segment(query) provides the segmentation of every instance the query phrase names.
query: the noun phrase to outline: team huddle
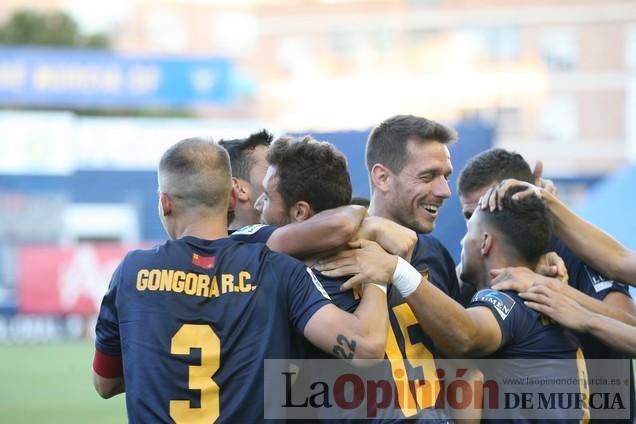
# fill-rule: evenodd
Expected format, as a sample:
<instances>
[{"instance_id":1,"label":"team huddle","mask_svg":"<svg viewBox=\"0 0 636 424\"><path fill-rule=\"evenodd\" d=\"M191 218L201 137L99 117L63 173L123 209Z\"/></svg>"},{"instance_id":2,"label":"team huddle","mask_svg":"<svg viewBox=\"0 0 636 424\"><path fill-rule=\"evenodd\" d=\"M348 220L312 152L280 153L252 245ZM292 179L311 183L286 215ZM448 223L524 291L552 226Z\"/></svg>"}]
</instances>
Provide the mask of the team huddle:
<instances>
[{"instance_id":1,"label":"team huddle","mask_svg":"<svg viewBox=\"0 0 636 424\"><path fill-rule=\"evenodd\" d=\"M365 157L371 188L370 202L352 201L352 187L345 156L328 142L283 137L275 140L264 130L245 139L216 142L199 137L181 141L165 151L158 166L159 216L170 240L152 249L131 251L115 270L97 318L93 381L99 394L106 398L125 392L129 423L168 423L259 422L278 417L268 413L277 390L287 390L287 403L292 404L290 392L306 383L314 389L328 371L312 364L337 363L347 376L361 373L392 384L374 386L373 396L396 394L391 400L334 414L326 397L303 404L304 421L342 422L357 419L376 419L384 422L417 421L436 423L463 422L579 422L596 421L588 384L575 384L576 406L537 415L521 407L500 416L486 409L463 411L445 400L440 361L451 358L466 371L461 378L470 383L496 378L498 370L479 368L470 358L500 359L516 377L535 378L538 372L530 363L540 364L542 375L568 377L582 383L604 372L582 358L628 358L636 353L636 309L624 282L636 283L636 256L603 232L580 219L558 200L555 187L517 153L495 148L477 155L460 171L458 191L467 226L459 265L431 233L444 201L452 195L448 180L453 170L448 146L458 138L455 130L425 118L400 114L381 123L369 134ZM269 359L288 359L290 366L280 384L265 379ZM621 422L630 423L634 415L632 381L630 397L621 401L628 415ZM357 395L355 388L344 403L350 406Z\"/></svg>"}]
</instances>

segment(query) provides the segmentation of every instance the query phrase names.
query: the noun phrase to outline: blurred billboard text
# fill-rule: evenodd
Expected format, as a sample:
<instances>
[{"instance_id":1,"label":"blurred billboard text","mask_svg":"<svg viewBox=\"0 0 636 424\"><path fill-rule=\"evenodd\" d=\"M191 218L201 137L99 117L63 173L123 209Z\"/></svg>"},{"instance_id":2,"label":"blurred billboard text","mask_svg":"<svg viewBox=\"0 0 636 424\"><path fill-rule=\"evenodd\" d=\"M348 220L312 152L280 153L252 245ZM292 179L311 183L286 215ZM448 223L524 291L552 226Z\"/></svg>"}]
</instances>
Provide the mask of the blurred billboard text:
<instances>
[{"instance_id":1,"label":"blurred billboard text","mask_svg":"<svg viewBox=\"0 0 636 424\"><path fill-rule=\"evenodd\" d=\"M180 57L126 56L106 52L63 49L23 48L1 48L0 56L0 103L25 106L110 107L178 107L228 103L232 98L231 86L232 64L228 59L212 57Z\"/></svg>"}]
</instances>

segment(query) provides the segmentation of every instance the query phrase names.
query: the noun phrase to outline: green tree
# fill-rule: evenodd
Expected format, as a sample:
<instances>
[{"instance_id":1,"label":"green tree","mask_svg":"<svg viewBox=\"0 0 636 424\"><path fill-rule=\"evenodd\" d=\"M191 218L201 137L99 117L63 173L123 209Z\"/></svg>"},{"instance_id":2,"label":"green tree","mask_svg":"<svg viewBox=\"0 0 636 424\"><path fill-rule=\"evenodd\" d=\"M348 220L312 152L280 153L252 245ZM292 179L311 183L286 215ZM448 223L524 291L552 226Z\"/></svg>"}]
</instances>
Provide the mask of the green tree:
<instances>
[{"instance_id":1,"label":"green tree","mask_svg":"<svg viewBox=\"0 0 636 424\"><path fill-rule=\"evenodd\" d=\"M45 13L25 10L15 12L0 28L0 43L14 45L72 46L102 48L108 48L110 44L109 38L103 34L90 34L86 35L81 33L77 24L70 16L62 12L55 12Z\"/></svg>"}]
</instances>

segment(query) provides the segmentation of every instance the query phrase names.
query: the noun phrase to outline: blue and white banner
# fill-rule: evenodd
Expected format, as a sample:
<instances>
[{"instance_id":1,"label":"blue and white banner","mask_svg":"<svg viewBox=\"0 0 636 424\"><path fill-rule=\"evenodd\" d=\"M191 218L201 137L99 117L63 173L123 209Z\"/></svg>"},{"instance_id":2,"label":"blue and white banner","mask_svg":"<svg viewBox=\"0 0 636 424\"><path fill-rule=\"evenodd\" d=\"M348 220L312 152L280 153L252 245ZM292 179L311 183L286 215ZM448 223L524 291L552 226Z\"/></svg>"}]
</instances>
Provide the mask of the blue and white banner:
<instances>
[{"instance_id":1,"label":"blue and white banner","mask_svg":"<svg viewBox=\"0 0 636 424\"><path fill-rule=\"evenodd\" d=\"M116 108L139 107L181 107L229 103L233 96L231 84L233 69L231 61L225 58L203 57L120 55L111 52L77 49L21 48L0 48L0 104L6 106L83 107L112 107Z\"/></svg>"}]
</instances>

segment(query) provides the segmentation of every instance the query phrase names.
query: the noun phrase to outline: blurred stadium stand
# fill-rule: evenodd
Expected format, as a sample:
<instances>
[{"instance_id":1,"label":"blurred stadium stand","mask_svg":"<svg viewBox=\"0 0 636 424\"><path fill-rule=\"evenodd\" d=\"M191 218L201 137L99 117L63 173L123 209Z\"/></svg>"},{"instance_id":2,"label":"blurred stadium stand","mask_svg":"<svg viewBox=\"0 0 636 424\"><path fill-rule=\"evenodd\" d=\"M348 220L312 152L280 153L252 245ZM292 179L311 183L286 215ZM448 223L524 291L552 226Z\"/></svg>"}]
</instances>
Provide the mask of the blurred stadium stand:
<instances>
[{"instance_id":1,"label":"blurred stadium stand","mask_svg":"<svg viewBox=\"0 0 636 424\"><path fill-rule=\"evenodd\" d=\"M636 250L636 221L633 213L636 209L636 199L634 195L636 186L636 164L629 164L615 173L600 181L592 187L583 201L575 209L582 217L605 230L630 249Z\"/></svg>"}]
</instances>

